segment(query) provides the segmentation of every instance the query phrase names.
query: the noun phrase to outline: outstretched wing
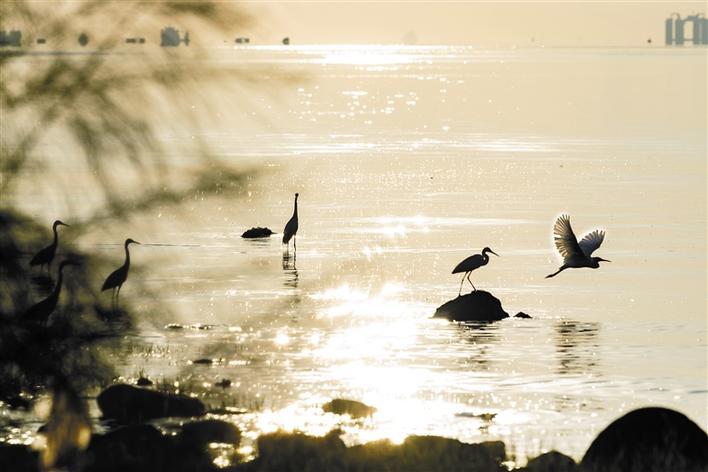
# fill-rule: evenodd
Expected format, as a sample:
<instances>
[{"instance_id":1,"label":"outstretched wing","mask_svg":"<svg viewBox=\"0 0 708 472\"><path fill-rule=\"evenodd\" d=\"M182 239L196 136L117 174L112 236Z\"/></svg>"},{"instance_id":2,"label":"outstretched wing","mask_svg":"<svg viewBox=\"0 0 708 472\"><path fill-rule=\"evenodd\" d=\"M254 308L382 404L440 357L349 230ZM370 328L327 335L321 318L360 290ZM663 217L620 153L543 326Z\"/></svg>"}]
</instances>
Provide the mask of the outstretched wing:
<instances>
[{"instance_id":1,"label":"outstretched wing","mask_svg":"<svg viewBox=\"0 0 708 472\"><path fill-rule=\"evenodd\" d=\"M583 239L578 243L582 251L586 257L590 257L593 252L598 249L604 240L605 232L601 230L596 230L583 237Z\"/></svg>"},{"instance_id":2,"label":"outstretched wing","mask_svg":"<svg viewBox=\"0 0 708 472\"><path fill-rule=\"evenodd\" d=\"M569 215L561 215L557 220L553 229L555 245L557 249L566 262L575 258L585 258L584 253L579 245L571 227Z\"/></svg>"}]
</instances>

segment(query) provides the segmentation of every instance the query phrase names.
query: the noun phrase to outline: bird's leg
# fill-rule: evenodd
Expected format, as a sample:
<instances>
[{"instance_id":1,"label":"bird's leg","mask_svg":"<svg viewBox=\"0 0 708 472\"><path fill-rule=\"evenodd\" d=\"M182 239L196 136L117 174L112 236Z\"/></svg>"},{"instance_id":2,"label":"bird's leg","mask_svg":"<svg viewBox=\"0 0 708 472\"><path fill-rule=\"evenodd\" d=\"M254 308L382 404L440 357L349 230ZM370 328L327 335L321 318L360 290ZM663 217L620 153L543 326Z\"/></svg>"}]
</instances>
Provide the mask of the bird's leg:
<instances>
[{"instance_id":1,"label":"bird's leg","mask_svg":"<svg viewBox=\"0 0 708 472\"><path fill-rule=\"evenodd\" d=\"M476 288L472 282L470 278L471 273L469 271L467 274L467 279L468 281L472 286L474 290L475 292L476 290Z\"/></svg>"},{"instance_id":2,"label":"bird's leg","mask_svg":"<svg viewBox=\"0 0 708 472\"><path fill-rule=\"evenodd\" d=\"M119 293L122 286L122 284L117 287L116 298L116 308L117 310L119 299Z\"/></svg>"},{"instance_id":3,"label":"bird's leg","mask_svg":"<svg viewBox=\"0 0 708 472\"><path fill-rule=\"evenodd\" d=\"M565 264L559 268L559 270L552 274L547 275L545 278L550 278L555 276L564 270L568 268L568 266L566 266Z\"/></svg>"},{"instance_id":4,"label":"bird's leg","mask_svg":"<svg viewBox=\"0 0 708 472\"><path fill-rule=\"evenodd\" d=\"M294 251L296 254L296 236L293 236Z\"/></svg>"},{"instance_id":5,"label":"bird's leg","mask_svg":"<svg viewBox=\"0 0 708 472\"><path fill-rule=\"evenodd\" d=\"M463 274L463 276L461 280L461 283L460 288L458 293L458 297L461 296L461 292L462 286L464 282L465 278L465 274Z\"/></svg>"}]
</instances>

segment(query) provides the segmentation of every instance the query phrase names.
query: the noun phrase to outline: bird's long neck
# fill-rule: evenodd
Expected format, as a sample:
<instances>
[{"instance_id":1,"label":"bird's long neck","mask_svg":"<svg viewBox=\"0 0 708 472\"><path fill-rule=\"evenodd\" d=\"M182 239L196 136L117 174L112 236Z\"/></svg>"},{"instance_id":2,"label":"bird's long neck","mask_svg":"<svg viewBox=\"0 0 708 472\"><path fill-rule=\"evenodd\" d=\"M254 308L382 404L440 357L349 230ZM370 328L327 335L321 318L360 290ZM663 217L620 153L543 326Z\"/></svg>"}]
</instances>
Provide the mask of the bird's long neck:
<instances>
[{"instance_id":1,"label":"bird's long neck","mask_svg":"<svg viewBox=\"0 0 708 472\"><path fill-rule=\"evenodd\" d=\"M58 274L57 281L56 285L51 295L51 297L56 298L58 298L62 286L63 280L63 267L60 267Z\"/></svg>"},{"instance_id":2,"label":"bird's long neck","mask_svg":"<svg viewBox=\"0 0 708 472\"><path fill-rule=\"evenodd\" d=\"M57 225L54 225L53 228L53 233L54 237L52 245L56 247L58 244L58 236Z\"/></svg>"},{"instance_id":3,"label":"bird's long neck","mask_svg":"<svg viewBox=\"0 0 708 472\"><path fill-rule=\"evenodd\" d=\"M298 214L297 201L298 200L296 196L294 203L294 208L293 217L297 217Z\"/></svg>"},{"instance_id":4,"label":"bird's long neck","mask_svg":"<svg viewBox=\"0 0 708 472\"><path fill-rule=\"evenodd\" d=\"M483 250L482 255L484 262L485 266L489 261L489 257L486 251L484 251Z\"/></svg>"},{"instance_id":5,"label":"bird's long neck","mask_svg":"<svg viewBox=\"0 0 708 472\"><path fill-rule=\"evenodd\" d=\"M125 250L126 256L124 265L125 267L129 267L130 265L130 258L129 247L128 249L129 244L127 242L125 245Z\"/></svg>"}]
</instances>

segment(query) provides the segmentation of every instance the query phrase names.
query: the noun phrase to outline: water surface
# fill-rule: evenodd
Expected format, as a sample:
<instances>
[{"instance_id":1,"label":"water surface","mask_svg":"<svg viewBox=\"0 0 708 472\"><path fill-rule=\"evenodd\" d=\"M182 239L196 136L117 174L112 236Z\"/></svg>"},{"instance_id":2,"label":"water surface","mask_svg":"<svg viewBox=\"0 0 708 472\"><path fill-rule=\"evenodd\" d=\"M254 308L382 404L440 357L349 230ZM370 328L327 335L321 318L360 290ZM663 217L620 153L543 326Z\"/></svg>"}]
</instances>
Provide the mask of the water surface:
<instances>
[{"instance_id":1,"label":"water surface","mask_svg":"<svg viewBox=\"0 0 708 472\"><path fill-rule=\"evenodd\" d=\"M123 294L136 297L143 326L115 357L125 378L134 380L140 371L157 380L188 382L187 389L213 393L222 377L234 383L217 397L248 412L225 416L245 430L248 444L259 434L281 428L321 434L341 425L350 444L386 437L398 442L410 434L436 434L471 441L502 439L519 458L556 448L579 459L595 435L614 418L638 406L659 405L678 409L706 429L706 49L553 49L483 50L467 47L309 47L241 47L214 51L223 68L260 67L268 77L300 73L304 80L274 87L273 96L255 97L258 112L217 109L220 124L202 135L222 159L260 169L240 197L199 198L136 217L119 229L89 234L79 242L87 249L121 257L120 241L128 235L146 244L133 248L134 274L158 300L141 293L138 283L125 285ZM460 278L449 273L459 261L489 245L500 256L472 275L475 285L498 296L509 313L524 311L534 317L468 326L429 319L437 306L457 295ZM577 235L602 227L608 234L597 254L612 261L597 270L568 270L552 280L543 278L559 266L550 234L556 216L569 212ZM265 241L243 241L239 233L252 226L268 226L279 232L291 215L293 193L301 193L297 257L284 257L278 234ZM379 409L371 419L355 422L321 412L321 405L334 397L358 399ZM73 202L48 203L47 192L28 188L24 208L48 218ZM193 139L193 130L169 131L161 139L178 144ZM189 165L190 155L173 155L174 165ZM217 360L212 366L189 364L203 356ZM475 415L496 413L491 422ZM77 188L74 199L88 203Z\"/></svg>"}]
</instances>

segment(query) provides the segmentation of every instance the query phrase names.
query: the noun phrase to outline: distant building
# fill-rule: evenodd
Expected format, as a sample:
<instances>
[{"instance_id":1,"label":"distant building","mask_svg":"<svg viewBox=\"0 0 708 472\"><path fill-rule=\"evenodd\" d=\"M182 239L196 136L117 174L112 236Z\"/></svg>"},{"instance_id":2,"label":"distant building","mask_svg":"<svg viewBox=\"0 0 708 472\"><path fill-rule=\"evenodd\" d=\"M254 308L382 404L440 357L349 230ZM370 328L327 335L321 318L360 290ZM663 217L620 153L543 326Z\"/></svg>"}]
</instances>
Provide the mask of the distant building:
<instances>
[{"instance_id":1,"label":"distant building","mask_svg":"<svg viewBox=\"0 0 708 472\"><path fill-rule=\"evenodd\" d=\"M89 42L89 38L87 34L85 33L81 33L78 38L78 40L79 44L83 47L87 45Z\"/></svg>"},{"instance_id":2,"label":"distant building","mask_svg":"<svg viewBox=\"0 0 708 472\"><path fill-rule=\"evenodd\" d=\"M285 45L289 45L290 43L290 38L288 37L286 37L282 39L282 44Z\"/></svg>"},{"instance_id":3,"label":"distant building","mask_svg":"<svg viewBox=\"0 0 708 472\"><path fill-rule=\"evenodd\" d=\"M36 41L37 44L46 44L46 39L44 38L37 38Z\"/></svg>"},{"instance_id":4,"label":"distant building","mask_svg":"<svg viewBox=\"0 0 708 472\"><path fill-rule=\"evenodd\" d=\"M129 37L124 40L128 44L144 44L146 41L144 37Z\"/></svg>"},{"instance_id":5,"label":"distant building","mask_svg":"<svg viewBox=\"0 0 708 472\"><path fill-rule=\"evenodd\" d=\"M183 38L180 38L180 34L178 30L170 26L167 26L161 30L161 41L160 45L163 47L178 47L182 41L187 47L190 41L188 32L186 32Z\"/></svg>"},{"instance_id":6,"label":"distant building","mask_svg":"<svg viewBox=\"0 0 708 472\"><path fill-rule=\"evenodd\" d=\"M250 42L250 38L246 37L238 37L235 39L235 43L238 44L249 44Z\"/></svg>"},{"instance_id":7,"label":"distant building","mask_svg":"<svg viewBox=\"0 0 708 472\"><path fill-rule=\"evenodd\" d=\"M22 35L21 31L17 30L8 31L2 30L0 33L0 47L10 46L17 47L21 46Z\"/></svg>"},{"instance_id":8,"label":"distant building","mask_svg":"<svg viewBox=\"0 0 708 472\"><path fill-rule=\"evenodd\" d=\"M708 19L704 18L702 14L693 15L683 18L677 13L673 13L670 17L665 20L665 41L666 45L674 45L682 46L686 41L690 41L695 45L708 44ZM692 24L691 33L691 37L687 37L685 25L689 22Z\"/></svg>"}]
</instances>

